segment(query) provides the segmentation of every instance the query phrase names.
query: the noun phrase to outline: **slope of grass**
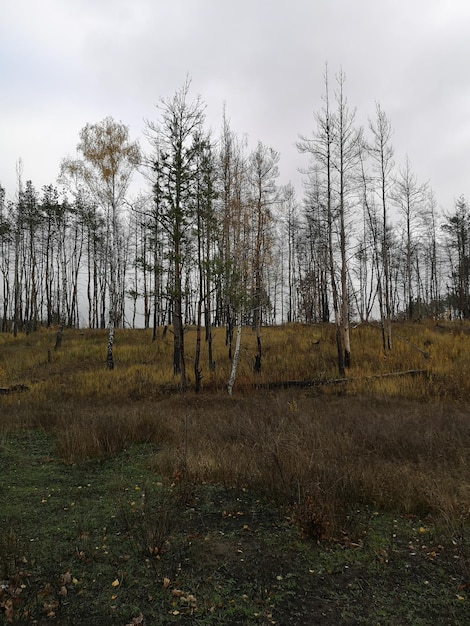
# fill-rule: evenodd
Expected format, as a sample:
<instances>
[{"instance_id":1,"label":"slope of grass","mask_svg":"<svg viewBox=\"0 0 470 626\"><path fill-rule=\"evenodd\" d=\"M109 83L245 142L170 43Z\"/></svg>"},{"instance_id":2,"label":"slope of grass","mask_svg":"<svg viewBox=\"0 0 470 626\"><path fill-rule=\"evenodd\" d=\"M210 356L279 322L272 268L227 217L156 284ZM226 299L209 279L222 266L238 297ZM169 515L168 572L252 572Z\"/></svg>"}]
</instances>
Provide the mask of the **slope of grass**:
<instances>
[{"instance_id":1,"label":"slope of grass","mask_svg":"<svg viewBox=\"0 0 470 626\"><path fill-rule=\"evenodd\" d=\"M15 338L7 334L0 334L0 386L27 384L38 399L65 398L153 398L167 392L177 391L179 382L172 369L172 335L170 331L163 337L160 330L157 341L152 342L150 330L117 330L115 344L116 371L106 372L106 330L66 331L62 348L54 352L55 331L43 329L36 333ZM351 329L352 366L347 375L349 382L345 390L415 398L466 398L470 390L467 373L470 359L470 326L466 323L432 323L398 324L394 327L394 349L383 354L380 327L372 325L361 325ZM254 385L293 380L308 380L323 384L338 377L333 326L321 324L313 326L294 325L262 329L263 354L261 374L254 375L253 368L256 351L256 335L248 328L243 329L239 366L235 390L243 393ZM209 370L204 342L201 358L204 392L225 391L231 368L223 328L215 328L214 333L215 372ZM186 333L187 367L190 388L193 382L192 370L195 342L195 330L189 327ZM415 370L425 373L421 378L377 378L379 374Z\"/></svg>"},{"instance_id":2,"label":"slope of grass","mask_svg":"<svg viewBox=\"0 0 470 626\"><path fill-rule=\"evenodd\" d=\"M29 431L4 435L1 442L2 496L0 555L0 623L116 625L137 624L344 624L467 624L470 617L470 600L467 596L469 543L461 525L446 529L415 516L398 517L366 507L350 513L354 518L354 534L341 533L334 541L319 543L305 537L300 526L296 525L288 511L250 487L237 488L194 483L177 474L169 481L154 472L153 463L158 451L150 444L134 446L112 458L66 465L56 455L54 437Z\"/></svg>"},{"instance_id":3,"label":"slope of grass","mask_svg":"<svg viewBox=\"0 0 470 626\"><path fill-rule=\"evenodd\" d=\"M469 327L461 323L396 325L393 352L382 353L379 328L361 325L352 330L353 364L346 381L337 381L334 337L330 325L263 329L263 369L260 376L252 373L256 339L248 328L243 331L240 368L233 398L225 392L230 369L223 329L215 329L215 373L202 361L204 393L181 395L171 371L172 335L153 342L149 331L117 331L115 344L116 368L110 373L105 367L106 333L102 331L66 331L61 349L55 353L53 330L15 338L0 334L0 387L9 392L0 394L0 457L2 504L0 512L0 613L4 620L20 623L105 624L171 623L232 624L311 624L313 614L320 624L388 624L469 623L467 604L470 561L467 536L470 506ZM259 385L296 380L313 385L274 391ZM193 330L187 330L188 368L190 372ZM420 374L388 375L412 370Z\"/></svg>"}]
</instances>

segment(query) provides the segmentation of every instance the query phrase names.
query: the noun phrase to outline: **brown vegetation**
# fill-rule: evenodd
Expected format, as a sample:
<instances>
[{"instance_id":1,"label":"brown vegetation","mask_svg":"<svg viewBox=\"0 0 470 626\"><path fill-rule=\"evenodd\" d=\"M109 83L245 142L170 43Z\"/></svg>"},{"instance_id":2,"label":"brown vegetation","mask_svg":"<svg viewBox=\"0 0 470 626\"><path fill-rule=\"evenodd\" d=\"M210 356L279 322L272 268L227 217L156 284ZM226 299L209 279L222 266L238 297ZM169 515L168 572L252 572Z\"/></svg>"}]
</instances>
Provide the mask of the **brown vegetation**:
<instances>
[{"instance_id":1,"label":"brown vegetation","mask_svg":"<svg viewBox=\"0 0 470 626\"><path fill-rule=\"evenodd\" d=\"M350 332L356 357L345 384L273 391L256 389L256 384L296 379L327 381L335 378L336 362L333 330L329 325L308 327L282 327L263 330L264 359L263 372L256 376L252 367L256 349L256 334L244 329L240 370L232 398L224 391L230 368L222 331L214 330L215 372L211 372L202 358L203 393L180 395L172 374L172 338L151 341L150 331L117 331L116 336L116 368L106 371L100 331L66 331L61 350L47 354L55 338L54 331L41 331L27 337L0 335L0 386L27 385L29 392L1 395L1 429L42 429L56 436L58 450L66 462L112 455L140 441L158 444L153 464L155 472L193 484L203 481L217 484L256 487L290 509L305 533L320 537L333 534L350 523L358 506L438 517L448 520L466 519L470 510L470 427L468 416L470 340L468 325L403 324L396 333L394 350L384 359L379 328L361 325ZM423 376L376 376L406 370L425 370ZM189 329L188 346L193 343Z\"/></svg>"}]
</instances>

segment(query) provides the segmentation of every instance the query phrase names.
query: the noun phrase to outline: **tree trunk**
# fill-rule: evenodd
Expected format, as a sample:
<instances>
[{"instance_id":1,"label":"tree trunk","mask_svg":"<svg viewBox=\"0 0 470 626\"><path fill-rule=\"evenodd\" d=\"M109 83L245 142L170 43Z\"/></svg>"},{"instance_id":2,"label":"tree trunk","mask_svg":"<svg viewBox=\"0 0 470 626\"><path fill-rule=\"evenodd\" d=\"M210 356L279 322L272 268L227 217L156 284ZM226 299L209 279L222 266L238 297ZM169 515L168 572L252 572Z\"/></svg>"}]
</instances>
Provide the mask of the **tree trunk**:
<instances>
[{"instance_id":1,"label":"tree trunk","mask_svg":"<svg viewBox=\"0 0 470 626\"><path fill-rule=\"evenodd\" d=\"M228 384L228 393L231 397L235 381L238 364L240 349L242 328L241 317L241 313L239 313L239 318L238 322L235 349L232 364L231 372Z\"/></svg>"},{"instance_id":2,"label":"tree trunk","mask_svg":"<svg viewBox=\"0 0 470 626\"><path fill-rule=\"evenodd\" d=\"M109 325L108 330L108 334L107 357L107 368L112 371L114 368L113 345L114 341L114 320L112 315L110 315Z\"/></svg>"},{"instance_id":3,"label":"tree trunk","mask_svg":"<svg viewBox=\"0 0 470 626\"><path fill-rule=\"evenodd\" d=\"M180 385L182 393L186 392L187 385L186 376L184 341L184 331L182 309L181 272L179 257L179 248L176 246L175 273L175 292L173 318L174 346L173 363L174 375L180 375Z\"/></svg>"},{"instance_id":4,"label":"tree trunk","mask_svg":"<svg viewBox=\"0 0 470 626\"><path fill-rule=\"evenodd\" d=\"M61 346L63 333L65 325L65 314L66 302L67 284L66 261L66 257L64 247L63 235L59 232L59 245L58 256L61 261L62 278L61 283L61 295L60 302L59 321L54 350L58 350Z\"/></svg>"},{"instance_id":5,"label":"tree trunk","mask_svg":"<svg viewBox=\"0 0 470 626\"><path fill-rule=\"evenodd\" d=\"M108 332L107 357L107 366L108 370L114 370L114 364L113 349L115 328L114 319L114 309L115 305L114 300L113 286L111 286L110 291L109 317Z\"/></svg>"},{"instance_id":6,"label":"tree trunk","mask_svg":"<svg viewBox=\"0 0 470 626\"><path fill-rule=\"evenodd\" d=\"M200 393L201 387L202 375L200 367L201 338L202 309L202 303L200 298L198 302L197 313L196 336L196 342L194 364L195 385L195 389L196 393Z\"/></svg>"}]
</instances>

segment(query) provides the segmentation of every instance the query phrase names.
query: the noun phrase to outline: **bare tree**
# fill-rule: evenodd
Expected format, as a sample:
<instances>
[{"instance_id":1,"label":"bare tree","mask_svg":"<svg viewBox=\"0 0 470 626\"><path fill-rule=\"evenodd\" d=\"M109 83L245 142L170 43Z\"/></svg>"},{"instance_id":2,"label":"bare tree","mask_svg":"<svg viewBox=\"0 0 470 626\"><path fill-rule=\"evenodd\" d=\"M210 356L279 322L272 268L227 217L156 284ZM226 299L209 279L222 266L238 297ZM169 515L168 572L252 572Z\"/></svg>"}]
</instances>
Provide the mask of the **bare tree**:
<instances>
[{"instance_id":1,"label":"bare tree","mask_svg":"<svg viewBox=\"0 0 470 626\"><path fill-rule=\"evenodd\" d=\"M424 270L425 274L424 279L424 298L426 303L428 303L428 314L436 318L441 314L441 280L442 276L441 267L441 256L439 252L438 231L440 221L437 209L437 202L433 191L430 187L427 192L423 209L420 214L421 229L423 233L423 244Z\"/></svg>"},{"instance_id":2,"label":"bare tree","mask_svg":"<svg viewBox=\"0 0 470 626\"><path fill-rule=\"evenodd\" d=\"M321 177L324 190L321 195L325 206L325 214L330 284L335 322L338 359L338 369L341 376L345 376L345 368L349 367L351 359L351 351L349 331L349 285L348 248L351 224L349 218L353 201L352 194L357 179L362 131L355 126L355 112L350 111L344 92L345 75L341 70L336 77L337 87L335 94L336 104L336 113L331 112L328 76L327 68L324 76L325 90L323 98L324 104L322 111L316 115L317 128L312 138L301 137L297 145L300 151L311 155L313 162L313 170Z\"/></svg>"},{"instance_id":3,"label":"bare tree","mask_svg":"<svg viewBox=\"0 0 470 626\"><path fill-rule=\"evenodd\" d=\"M385 349L384 303L382 277L381 248L381 233L379 209L374 188L373 177L368 174L366 162L367 147L364 143L360 148L360 173L363 222L362 237L357 254L359 266L360 302L359 309L361 321L368 321L373 309L377 297L378 298L380 317L382 324L382 336Z\"/></svg>"},{"instance_id":4,"label":"bare tree","mask_svg":"<svg viewBox=\"0 0 470 626\"><path fill-rule=\"evenodd\" d=\"M220 141L219 162L220 199L216 208L219 225L219 248L216 258L218 273L216 277L216 298L215 325L226 324L226 345L228 349L228 357L231 361L233 355L233 342L234 328L241 313L240 306L240 292L248 290L248 272L246 264L242 262L242 247L246 253L249 242L249 205L247 197L247 160L245 156L245 142L239 141L231 129L224 110L223 126Z\"/></svg>"},{"instance_id":5,"label":"bare tree","mask_svg":"<svg viewBox=\"0 0 470 626\"><path fill-rule=\"evenodd\" d=\"M451 285L450 294L450 305L460 319L470 319L470 212L467 201L463 195L456 200L454 211L447 216L442 227L447 239L447 250L449 258L449 265Z\"/></svg>"},{"instance_id":6,"label":"bare tree","mask_svg":"<svg viewBox=\"0 0 470 626\"><path fill-rule=\"evenodd\" d=\"M389 120L377 102L375 122L369 121L369 128L372 134L372 140L369 146L369 152L372 158L374 175L373 179L382 216L381 233L381 271L378 275L378 286L383 345L384 352L392 349L392 330L391 321L392 313L391 298L390 251L390 226L389 207L395 178L394 173L393 147L391 142L392 134L392 128ZM377 244L378 235L377 231L374 235L374 244L376 248L377 259L379 258Z\"/></svg>"},{"instance_id":7,"label":"bare tree","mask_svg":"<svg viewBox=\"0 0 470 626\"><path fill-rule=\"evenodd\" d=\"M351 208L351 190L357 178L356 171L359 163L360 149L362 138L362 131L355 126L355 112L349 109L344 91L345 75L341 69L337 76L337 90L336 94L337 108L337 128L335 146L336 159L335 164L338 174L338 206L339 240L341 264L340 268L341 296L341 306L340 321L344 351L344 367L350 367L351 353L349 323L348 262L348 237L349 233L348 214Z\"/></svg>"},{"instance_id":8,"label":"bare tree","mask_svg":"<svg viewBox=\"0 0 470 626\"><path fill-rule=\"evenodd\" d=\"M14 248L15 252L14 259L14 299L13 322L13 334L16 338L20 326L22 322L22 283L20 271L20 261L21 251L24 247L23 218L23 206L20 200L23 193L23 164L21 158L17 163L16 171L17 177L17 191L16 214L14 220Z\"/></svg>"},{"instance_id":9,"label":"bare tree","mask_svg":"<svg viewBox=\"0 0 470 626\"><path fill-rule=\"evenodd\" d=\"M281 201L280 210L282 216L283 226L283 234L285 233L287 241L287 322L291 323L297 319L296 287L298 280L296 269L296 258L297 240L300 235L299 208L295 196L295 189L290 183L286 188ZM281 294L282 308L284 305L284 293ZM281 314L281 318L285 317Z\"/></svg>"},{"instance_id":10,"label":"bare tree","mask_svg":"<svg viewBox=\"0 0 470 626\"><path fill-rule=\"evenodd\" d=\"M213 152L210 137L199 137L195 139L198 143L196 174L196 237L198 286L196 328L196 345L194 362L195 392L201 391L202 374L200 366L202 315L203 307L205 320L206 340L208 346L209 368L211 372L215 367L212 350L211 297L211 268L212 264L211 251L211 245L214 237L215 227L213 203L216 197L215 188L215 174Z\"/></svg>"},{"instance_id":11,"label":"bare tree","mask_svg":"<svg viewBox=\"0 0 470 626\"><path fill-rule=\"evenodd\" d=\"M257 147L250 157L249 166L249 176L251 191L251 203L253 214L253 225L252 280L253 326L256 332L257 340L257 353L255 359L255 372L261 371L262 354L261 329L263 318L263 310L266 305L266 289L264 275L267 258L272 246L271 229L273 217L272 210L274 205L279 202L276 180L279 174L278 164L280 155L274 150L259 143Z\"/></svg>"},{"instance_id":12,"label":"bare tree","mask_svg":"<svg viewBox=\"0 0 470 626\"><path fill-rule=\"evenodd\" d=\"M8 211L13 206L5 204L5 189L0 186L0 270L2 277L2 294L3 298L1 332L6 332L9 328L8 320L9 314L9 308L11 305L11 279L10 275L11 269L11 262L14 257L13 245L14 241L14 225L11 218L12 210Z\"/></svg>"},{"instance_id":13,"label":"bare tree","mask_svg":"<svg viewBox=\"0 0 470 626\"><path fill-rule=\"evenodd\" d=\"M316 166L308 175L303 204L303 220L296 247L296 255L299 268L299 281L298 290L304 320L309 323L321 321L326 323L330 321L329 254L329 238L327 230L327 211L326 190L320 169Z\"/></svg>"},{"instance_id":14,"label":"bare tree","mask_svg":"<svg viewBox=\"0 0 470 626\"><path fill-rule=\"evenodd\" d=\"M312 159L311 167L321 179L321 184L323 188L322 195L325 206L325 218L327 242L327 250L328 268L335 321L338 367L340 375L344 377L344 350L341 329L340 304L339 292L335 269L335 262L333 228L334 217L333 194L334 172L334 149L336 134L336 126L337 122L330 105L330 95L328 69L326 66L324 76L323 110L315 114L316 128L312 138L301 136L296 146L300 152L309 154Z\"/></svg>"},{"instance_id":15,"label":"bare tree","mask_svg":"<svg viewBox=\"0 0 470 626\"><path fill-rule=\"evenodd\" d=\"M414 279L414 256L416 255L417 239L416 229L419 224L420 213L422 212L427 189L427 185L419 185L416 177L412 170L410 162L407 156L404 166L400 170L396 183L393 198L403 219L405 258L404 281L403 283L406 315L409 319L413 319L414 315L414 302L415 296L414 289L416 281Z\"/></svg>"}]
</instances>

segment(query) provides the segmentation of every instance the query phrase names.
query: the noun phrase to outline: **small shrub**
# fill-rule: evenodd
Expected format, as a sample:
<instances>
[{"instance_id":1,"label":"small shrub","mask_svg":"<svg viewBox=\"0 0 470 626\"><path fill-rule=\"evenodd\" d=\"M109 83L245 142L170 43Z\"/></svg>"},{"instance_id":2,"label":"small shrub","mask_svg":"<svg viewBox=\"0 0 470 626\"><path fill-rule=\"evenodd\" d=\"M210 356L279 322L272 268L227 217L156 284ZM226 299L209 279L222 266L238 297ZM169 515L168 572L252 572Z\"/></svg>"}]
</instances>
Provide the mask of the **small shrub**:
<instances>
[{"instance_id":1,"label":"small shrub","mask_svg":"<svg viewBox=\"0 0 470 626\"><path fill-rule=\"evenodd\" d=\"M130 508L129 503L124 504L121 512L129 532L137 543L142 553L146 556L159 560L172 532L175 532L178 525L179 514L179 505L173 489L162 484L158 486L144 486L137 495L138 499L134 506Z\"/></svg>"},{"instance_id":2,"label":"small shrub","mask_svg":"<svg viewBox=\"0 0 470 626\"><path fill-rule=\"evenodd\" d=\"M295 523L300 529L302 536L317 541L325 540L331 538L332 520L334 523L334 512L328 509L327 503L323 502L317 502L309 494L292 506L292 517Z\"/></svg>"}]
</instances>

